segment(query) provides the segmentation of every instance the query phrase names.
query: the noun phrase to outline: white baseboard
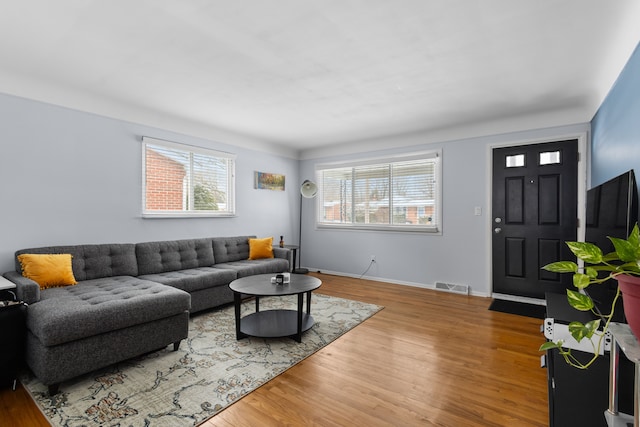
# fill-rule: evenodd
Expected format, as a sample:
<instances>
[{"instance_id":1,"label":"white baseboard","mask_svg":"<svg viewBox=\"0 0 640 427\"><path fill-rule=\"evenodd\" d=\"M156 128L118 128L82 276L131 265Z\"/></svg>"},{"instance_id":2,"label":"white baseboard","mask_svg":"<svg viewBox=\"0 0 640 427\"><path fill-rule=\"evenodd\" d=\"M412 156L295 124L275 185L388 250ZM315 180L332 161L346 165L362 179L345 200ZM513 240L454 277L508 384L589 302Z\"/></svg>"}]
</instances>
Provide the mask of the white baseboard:
<instances>
[{"instance_id":1,"label":"white baseboard","mask_svg":"<svg viewBox=\"0 0 640 427\"><path fill-rule=\"evenodd\" d=\"M521 302L535 305L539 305L546 306L546 299L539 299L527 297L496 293L492 293L491 297L495 299L508 300L508 301Z\"/></svg>"},{"instance_id":2,"label":"white baseboard","mask_svg":"<svg viewBox=\"0 0 640 427\"><path fill-rule=\"evenodd\" d=\"M421 288L428 289L437 290L434 284L428 284L413 282L400 281L393 279L384 278L371 276L363 276L347 273L307 267L311 271L326 274L354 278L360 278L368 280L388 283ZM470 287L470 295L473 296L485 297L489 297L489 294L481 292L475 292Z\"/></svg>"}]
</instances>

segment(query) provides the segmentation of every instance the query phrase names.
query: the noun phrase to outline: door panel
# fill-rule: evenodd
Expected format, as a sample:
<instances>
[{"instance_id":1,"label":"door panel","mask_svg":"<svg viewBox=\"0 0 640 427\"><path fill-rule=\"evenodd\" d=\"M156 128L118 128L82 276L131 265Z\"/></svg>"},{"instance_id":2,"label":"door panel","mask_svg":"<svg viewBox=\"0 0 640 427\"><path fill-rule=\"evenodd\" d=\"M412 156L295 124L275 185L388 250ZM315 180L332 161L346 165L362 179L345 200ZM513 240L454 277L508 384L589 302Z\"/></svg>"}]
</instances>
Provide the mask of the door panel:
<instances>
[{"instance_id":1,"label":"door panel","mask_svg":"<svg viewBox=\"0 0 640 427\"><path fill-rule=\"evenodd\" d=\"M542 265L561 259L570 259L572 255L564 242L577 239L577 196L578 144L576 140L493 149L493 238L492 243L493 291L497 293L543 299L546 291L561 292L571 285L571 277L541 270Z\"/></svg>"},{"instance_id":2,"label":"door panel","mask_svg":"<svg viewBox=\"0 0 640 427\"><path fill-rule=\"evenodd\" d=\"M540 214L539 223L542 225L558 225L560 222L560 210L561 202L559 198L559 188L560 178L557 174L550 176L541 176L539 184L540 189L539 194L539 210Z\"/></svg>"},{"instance_id":3,"label":"door panel","mask_svg":"<svg viewBox=\"0 0 640 427\"><path fill-rule=\"evenodd\" d=\"M524 186L522 177L507 177L506 184L506 215L505 219L507 224L522 224L524 221Z\"/></svg>"},{"instance_id":4,"label":"door panel","mask_svg":"<svg viewBox=\"0 0 640 427\"><path fill-rule=\"evenodd\" d=\"M525 277L525 269L526 261L525 263L526 255L525 240L520 238L505 238L506 248L506 276L513 278L520 278Z\"/></svg>"}]
</instances>

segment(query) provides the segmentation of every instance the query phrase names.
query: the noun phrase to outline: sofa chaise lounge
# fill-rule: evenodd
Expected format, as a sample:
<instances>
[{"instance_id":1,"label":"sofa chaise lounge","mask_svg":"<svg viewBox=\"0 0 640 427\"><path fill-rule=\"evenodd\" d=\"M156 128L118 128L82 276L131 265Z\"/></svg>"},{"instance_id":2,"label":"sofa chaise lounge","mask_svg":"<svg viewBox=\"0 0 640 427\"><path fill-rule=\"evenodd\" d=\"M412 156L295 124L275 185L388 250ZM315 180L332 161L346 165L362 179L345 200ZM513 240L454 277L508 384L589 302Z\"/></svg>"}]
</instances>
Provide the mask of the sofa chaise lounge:
<instances>
[{"instance_id":1,"label":"sofa chaise lounge","mask_svg":"<svg viewBox=\"0 0 640 427\"><path fill-rule=\"evenodd\" d=\"M41 382L49 387L50 394L55 394L61 382L85 373L173 344L175 351L188 335L189 314L233 302L233 294L227 285L236 278L254 274L277 273L289 271L290 250L273 247L273 258L249 259L249 239L254 236L238 236L151 242L132 244L107 244L41 247L16 251L15 271L5 273L4 277L15 283L17 297L28 304L26 319L27 329L25 356L27 365ZM23 276L21 263L18 257L23 254L71 254L71 270L78 284L42 289L37 282Z\"/></svg>"}]
</instances>

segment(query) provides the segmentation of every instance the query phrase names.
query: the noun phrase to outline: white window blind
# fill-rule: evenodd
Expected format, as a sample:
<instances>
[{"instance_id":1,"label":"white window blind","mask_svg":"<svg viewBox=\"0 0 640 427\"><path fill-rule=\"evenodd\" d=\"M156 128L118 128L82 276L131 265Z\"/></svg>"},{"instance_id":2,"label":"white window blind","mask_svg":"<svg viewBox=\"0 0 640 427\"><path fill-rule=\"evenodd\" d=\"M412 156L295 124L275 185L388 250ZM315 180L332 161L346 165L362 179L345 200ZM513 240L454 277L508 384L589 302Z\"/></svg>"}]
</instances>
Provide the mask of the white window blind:
<instances>
[{"instance_id":1,"label":"white window blind","mask_svg":"<svg viewBox=\"0 0 640 427\"><path fill-rule=\"evenodd\" d=\"M317 207L317 226L322 227L334 227L438 232L440 219L440 166L440 152L435 152L419 153L388 159L372 159L344 163L317 165L316 176L319 188Z\"/></svg>"},{"instance_id":2,"label":"white window blind","mask_svg":"<svg viewBox=\"0 0 640 427\"><path fill-rule=\"evenodd\" d=\"M158 216L229 216L235 214L235 155L208 149L170 142L147 137L143 137L143 216L149 217Z\"/></svg>"}]
</instances>

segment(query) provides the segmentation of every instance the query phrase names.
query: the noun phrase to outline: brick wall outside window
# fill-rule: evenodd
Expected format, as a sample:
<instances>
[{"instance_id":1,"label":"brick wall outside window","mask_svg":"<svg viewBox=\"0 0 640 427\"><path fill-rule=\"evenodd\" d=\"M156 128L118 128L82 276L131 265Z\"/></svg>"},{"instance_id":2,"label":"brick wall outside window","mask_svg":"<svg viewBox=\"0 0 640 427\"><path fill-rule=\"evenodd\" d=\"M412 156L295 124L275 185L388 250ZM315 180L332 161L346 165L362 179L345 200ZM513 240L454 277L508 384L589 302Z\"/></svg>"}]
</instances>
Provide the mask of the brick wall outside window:
<instances>
[{"instance_id":1,"label":"brick wall outside window","mask_svg":"<svg viewBox=\"0 0 640 427\"><path fill-rule=\"evenodd\" d=\"M184 181L186 174L184 166L178 162L163 155L151 149L146 149L146 210L182 210L185 198L183 193L185 188Z\"/></svg>"}]
</instances>

